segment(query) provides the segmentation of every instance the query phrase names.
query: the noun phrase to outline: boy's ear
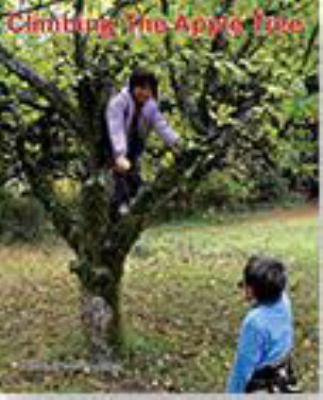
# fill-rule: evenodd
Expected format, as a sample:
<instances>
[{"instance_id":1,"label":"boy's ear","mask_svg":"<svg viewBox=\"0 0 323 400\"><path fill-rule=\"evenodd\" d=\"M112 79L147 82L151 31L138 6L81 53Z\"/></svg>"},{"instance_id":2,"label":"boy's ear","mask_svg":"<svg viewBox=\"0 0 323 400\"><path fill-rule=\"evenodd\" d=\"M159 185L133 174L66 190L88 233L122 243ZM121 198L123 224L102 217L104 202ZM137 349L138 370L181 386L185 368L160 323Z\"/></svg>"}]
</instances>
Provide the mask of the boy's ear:
<instances>
[{"instance_id":1,"label":"boy's ear","mask_svg":"<svg viewBox=\"0 0 323 400\"><path fill-rule=\"evenodd\" d=\"M254 300L256 298L255 295L253 288L251 286L247 286L246 284L245 288L245 292L247 300L250 301Z\"/></svg>"}]
</instances>

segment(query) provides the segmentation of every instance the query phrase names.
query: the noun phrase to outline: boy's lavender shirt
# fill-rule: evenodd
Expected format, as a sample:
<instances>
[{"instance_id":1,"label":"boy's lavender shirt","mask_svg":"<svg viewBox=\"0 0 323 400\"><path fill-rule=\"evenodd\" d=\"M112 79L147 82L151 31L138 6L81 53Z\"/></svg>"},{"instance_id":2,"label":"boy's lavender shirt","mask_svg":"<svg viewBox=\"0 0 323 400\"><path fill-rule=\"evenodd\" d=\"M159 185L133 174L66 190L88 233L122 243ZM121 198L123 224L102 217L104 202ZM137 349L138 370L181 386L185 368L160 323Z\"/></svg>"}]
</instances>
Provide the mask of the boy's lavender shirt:
<instances>
[{"instance_id":1,"label":"boy's lavender shirt","mask_svg":"<svg viewBox=\"0 0 323 400\"><path fill-rule=\"evenodd\" d=\"M105 112L105 116L108 126L108 130L112 146L113 153L115 157L121 155L127 156L127 137L135 109L135 104L128 87L126 86L108 102ZM159 109L156 101L152 97L146 101L141 110L138 122L139 133L144 137L147 136L150 130L154 129L156 132L164 141L170 147L175 144L179 140L177 135L168 125Z\"/></svg>"}]
</instances>

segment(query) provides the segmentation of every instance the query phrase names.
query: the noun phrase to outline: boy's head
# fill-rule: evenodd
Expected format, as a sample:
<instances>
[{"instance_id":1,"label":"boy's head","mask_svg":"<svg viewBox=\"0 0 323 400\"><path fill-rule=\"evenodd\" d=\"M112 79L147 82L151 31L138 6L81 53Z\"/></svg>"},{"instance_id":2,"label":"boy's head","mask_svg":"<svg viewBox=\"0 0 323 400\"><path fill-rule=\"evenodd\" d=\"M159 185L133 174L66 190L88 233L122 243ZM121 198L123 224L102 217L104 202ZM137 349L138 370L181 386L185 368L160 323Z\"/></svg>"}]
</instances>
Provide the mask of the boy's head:
<instances>
[{"instance_id":1,"label":"boy's head","mask_svg":"<svg viewBox=\"0 0 323 400\"><path fill-rule=\"evenodd\" d=\"M141 105L145 103L152 96L156 98L158 97L158 81L154 74L148 71L141 69L137 69L133 71L130 77L129 84L130 92L137 103Z\"/></svg>"},{"instance_id":2,"label":"boy's head","mask_svg":"<svg viewBox=\"0 0 323 400\"><path fill-rule=\"evenodd\" d=\"M248 260L243 273L243 281L241 282L246 292L246 296L249 301L253 299L260 303L274 303L279 299L286 286L287 280L285 268L284 264L278 260L269 257L253 256Z\"/></svg>"}]
</instances>

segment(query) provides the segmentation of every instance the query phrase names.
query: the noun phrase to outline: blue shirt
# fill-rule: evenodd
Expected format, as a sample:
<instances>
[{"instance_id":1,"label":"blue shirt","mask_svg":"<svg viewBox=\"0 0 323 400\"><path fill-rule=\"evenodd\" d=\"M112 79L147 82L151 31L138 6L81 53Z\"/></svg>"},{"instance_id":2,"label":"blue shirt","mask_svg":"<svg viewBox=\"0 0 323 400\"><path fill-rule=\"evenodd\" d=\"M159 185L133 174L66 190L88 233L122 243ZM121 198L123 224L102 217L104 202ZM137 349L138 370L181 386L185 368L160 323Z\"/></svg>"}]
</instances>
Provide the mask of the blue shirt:
<instances>
[{"instance_id":1,"label":"blue shirt","mask_svg":"<svg viewBox=\"0 0 323 400\"><path fill-rule=\"evenodd\" d=\"M275 304L266 305L262 304L257 305L247 313L241 325L235 361L231 373L227 382L226 392L231 393L244 393L247 384L255 371L269 364L275 363L291 351L293 344L293 327L290 300L285 292Z\"/></svg>"}]
</instances>

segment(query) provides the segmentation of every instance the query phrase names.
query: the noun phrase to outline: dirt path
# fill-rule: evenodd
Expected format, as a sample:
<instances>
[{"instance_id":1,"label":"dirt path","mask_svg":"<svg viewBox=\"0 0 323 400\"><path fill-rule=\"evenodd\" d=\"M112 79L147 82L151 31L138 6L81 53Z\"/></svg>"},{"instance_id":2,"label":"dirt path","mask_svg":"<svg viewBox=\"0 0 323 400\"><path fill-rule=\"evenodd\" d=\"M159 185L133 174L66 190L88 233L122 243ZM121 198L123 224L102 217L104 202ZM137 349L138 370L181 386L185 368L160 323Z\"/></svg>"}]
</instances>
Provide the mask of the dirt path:
<instances>
[{"instance_id":1,"label":"dirt path","mask_svg":"<svg viewBox=\"0 0 323 400\"><path fill-rule=\"evenodd\" d=\"M317 203L308 203L303 206L295 208L288 209L284 208L277 208L262 215L260 215L254 219L252 218L253 221L280 220L286 221L287 220L300 219L314 217L318 217L318 211L319 211Z\"/></svg>"},{"instance_id":2,"label":"dirt path","mask_svg":"<svg viewBox=\"0 0 323 400\"><path fill-rule=\"evenodd\" d=\"M319 212L318 203L312 202L297 207L287 208L279 207L269 210L250 211L245 215L241 215L241 218L236 218L232 220L230 219L226 220L224 225L220 224L221 225L215 224L214 228L218 230L228 225L232 225L234 223L243 224L248 223L269 223L275 221L280 221L284 222L289 221L296 221L301 219L312 218L318 218L318 210ZM193 230L195 231L204 230L206 226L197 226L196 224L189 223L178 226L164 226L169 231L189 231Z\"/></svg>"}]
</instances>

